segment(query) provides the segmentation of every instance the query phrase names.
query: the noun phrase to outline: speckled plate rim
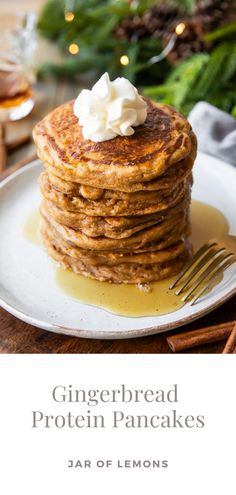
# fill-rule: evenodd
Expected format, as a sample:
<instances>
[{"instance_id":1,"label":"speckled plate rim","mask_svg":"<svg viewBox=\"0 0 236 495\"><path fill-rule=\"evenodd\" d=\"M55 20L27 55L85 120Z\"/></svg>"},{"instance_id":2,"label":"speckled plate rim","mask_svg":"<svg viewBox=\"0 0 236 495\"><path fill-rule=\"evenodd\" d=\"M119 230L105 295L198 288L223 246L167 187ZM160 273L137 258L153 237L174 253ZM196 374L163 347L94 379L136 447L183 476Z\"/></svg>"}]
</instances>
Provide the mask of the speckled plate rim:
<instances>
[{"instance_id":1,"label":"speckled plate rim","mask_svg":"<svg viewBox=\"0 0 236 495\"><path fill-rule=\"evenodd\" d=\"M135 330L125 330L104 332L99 330L93 331L84 330L77 328L71 328L63 326L55 325L42 321L16 309L16 308L10 305L0 298L0 306L14 316L27 323L34 326L54 333L89 339L111 340L113 339L118 340L130 338L136 338L158 334L166 332L188 324L206 315L220 306L236 294L236 287L228 293L228 294L221 298L215 303L196 313L175 321L176 322L168 324L163 324L158 327L151 327Z\"/></svg>"},{"instance_id":2,"label":"speckled plate rim","mask_svg":"<svg viewBox=\"0 0 236 495\"><path fill-rule=\"evenodd\" d=\"M236 294L236 286L235 286L217 300L192 314L191 313L184 317L169 323L163 323L159 325L136 329L124 329L116 331L88 330L77 328L73 328L47 322L34 317L18 309L10 304L0 296L0 306L14 316L27 323L54 333L67 335L90 339L104 339L108 340L113 339L137 338L162 333L178 327L183 326L209 313L224 303ZM9 177L4 180L0 183L0 192L10 182L14 180L17 176L30 170L39 164L39 160L36 160L17 171ZM221 163L231 171L232 171L233 167L225 162ZM234 170L235 175L236 177L236 171Z\"/></svg>"}]
</instances>

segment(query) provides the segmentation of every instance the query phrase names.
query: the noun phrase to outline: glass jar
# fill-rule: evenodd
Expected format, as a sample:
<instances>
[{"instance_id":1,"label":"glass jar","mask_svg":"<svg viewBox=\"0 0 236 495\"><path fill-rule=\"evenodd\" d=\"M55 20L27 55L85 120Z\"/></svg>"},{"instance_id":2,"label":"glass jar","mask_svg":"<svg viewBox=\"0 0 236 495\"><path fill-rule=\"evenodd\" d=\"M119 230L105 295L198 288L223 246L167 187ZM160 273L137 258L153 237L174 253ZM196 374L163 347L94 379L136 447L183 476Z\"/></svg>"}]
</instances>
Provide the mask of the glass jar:
<instances>
[{"instance_id":1,"label":"glass jar","mask_svg":"<svg viewBox=\"0 0 236 495\"><path fill-rule=\"evenodd\" d=\"M0 122L14 121L22 118L28 115L34 106L33 85L35 81L34 60L33 60L37 43L36 36L36 17L34 13L29 13L24 17L17 15L1 16L0 21Z\"/></svg>"}]
</instances>

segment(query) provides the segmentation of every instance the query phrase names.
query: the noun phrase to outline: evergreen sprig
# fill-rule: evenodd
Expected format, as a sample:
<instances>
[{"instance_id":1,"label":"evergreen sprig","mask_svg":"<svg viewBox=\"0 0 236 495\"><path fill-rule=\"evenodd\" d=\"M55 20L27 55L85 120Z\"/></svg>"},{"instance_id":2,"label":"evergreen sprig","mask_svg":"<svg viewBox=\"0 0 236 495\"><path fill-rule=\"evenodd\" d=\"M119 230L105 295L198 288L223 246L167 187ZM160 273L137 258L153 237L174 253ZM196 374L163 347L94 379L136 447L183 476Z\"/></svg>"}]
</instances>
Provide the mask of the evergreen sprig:
<instances>
[{"instance_id":1,"label":"evergreen sprig","mask_svg":"<svg viewBox=\"0 0 236 495\"><path fill-rule=\"evenodd\" d=\"M217 29L212 32L208 33L204 36L204 40L212 42L213 41L218 41L224 39L232 39L236 40L236 22L231 22Z\"/></svg>"},{"instance_id":2,"label":"evergreen sprig","mask_svg":"<svg viewBox=\"0 0 236 495\"><path fill-rule=\"evenodd\" d=\"M150 74L149 80L154 77L156 81L160 81L161 69L166 67L166 63L146 69L146 60L159 53L162 49L162 42L149 38L132 43L128 40L119 40L113 36L114 27L125 17L133 11L134 7L126 0L102 0L98 2L94 0L75 0L73 11L75 17L72 22L65 22L65 0L49 0L43 9L38 25L40 33L45 37L56 41L61 49L67 54L63 63L57 65L52 62L43 64L39 69L39 76L50 74L56 76L63 76L73 77L89 70L93 72L95 80L105 71L109 71L111 77L123 76L128 78L133 82L137 79L137 75L145 69L146 75ZM143 0L135 4L135 12L139 15L153 4L155 0ZM77 43L80 48L79 55L69 56L68 48L71 43ZM124 54L129 57L129 66L121 66L120 57Z\"/></svg>"},{"instance_id":3,"label":"evergreen sprig","mask_svg":"<svg viewBox=\"0 0 236 495\"><path fill-rule=\"evenodd\" d=\"M182 60L175 68L171 67L167 60L151 65L148 60L162 51L163 47L162 41L156 39L152 36L137 40L118 39L114 34L114 28L127 16L141 15L154 4L159 3L163 5L161 0L138 0L130 2L125 0L74 0L73 8L74 18L71 23L65 21L65 0L47 0L39 20L39 30L43 36L55 41L66 55L62 64L57 65L52 62L42 65L39 70L39 75L50 74L57 77L66 76L70 78L85 72L90 72L94 81L107 70L112 78L119 76L127 77L130 81L143 86L155 83L144 90L144 94L157 100L174 106L183 113L187 114L198 100L205 100L231 113L236 116L236 96L235 92L236 74L236 22L229 22L218 29L205 35L204 39L212 43L212 51L208 53L196 53L189 58ZM198 0L168 0L164 3L175 4L182 7L183 12L188 14L192 12ZM71 43L77 43L80 48L79 55L69 56L68 48ZM124 54L129 57L129 65L121 66L120 57Z\"/></svg>"},{"instance_id":4,"label":"evergreen sprig","mask_svg":"<svg viewBox=\"0 0 236 495\"><path fill-rule=\"evenodd\" d=\"M197 101L204 100L209 102L226 111L234 113L234 108L236 104L236 94L235 90L236 78L236 47L235 42L223 42L216 46L210 54L206 53L200 53L192 56L178 65L167 78L165 84L156 86L152 86L144 90L145 95L164 103L172 105L184 114L188 113Z\"/></svg>"}]
</instances>

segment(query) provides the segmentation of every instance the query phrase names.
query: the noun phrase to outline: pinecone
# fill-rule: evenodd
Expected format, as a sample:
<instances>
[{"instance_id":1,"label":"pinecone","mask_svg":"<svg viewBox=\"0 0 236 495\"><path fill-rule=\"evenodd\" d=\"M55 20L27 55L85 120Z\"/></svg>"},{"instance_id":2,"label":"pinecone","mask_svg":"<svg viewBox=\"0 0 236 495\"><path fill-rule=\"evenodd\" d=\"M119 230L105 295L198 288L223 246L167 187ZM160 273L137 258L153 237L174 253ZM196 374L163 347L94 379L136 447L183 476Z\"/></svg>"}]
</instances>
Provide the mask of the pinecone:
<instances>
[{"instance_id":1,"label":"pinecone","mask_svg":"<svg viewBox=\"0 0 236 495\"><path fill-rule=\"evenodd\" d=\"M211 48L212 44L210 43L206 43L203 38L204 34L207 32L201 18L196 16L188 19L182 19L181 23L183 22L185 26L183 33L177 37L175 43L174 47L171 51L167 56L167 58L170 64L173 65L177 64L180 60L189 56L194 53L200 52L207 51ZM175 32L176 24L175 24L164 38L164 44L167 45L170 39Z\"/></svg>"},{"instance_id":2,"label":"pinecone","mask_svg":"<svg viewBox=\"0 0 236 495\"><path fill-rule=\"evenodd\" d=\"M180 60L189 56L194 53L205 51L209 51L212 47L212 43L204 41L204 35L219 27L234 18L235 18L235 10L234 12L235 1L227 0L223 1L219 0L200 0L197 5L191 17L186 18L181 21L185 24L185 29L181 35L177 37L173 50L167 56L168 61L173 65L177 64ZM169 31L164 38L164 44L166 45L175 31L176 24L169 27Z\"/></svg>"},{"instance_id":3,"label":"pinecone","mask_svg":"<svg viewBox=\"0 0 236 495\"><path fill-rule=\"evenodd\" d=\"M208 43L204 41L204 35L209 32L234 19L235 19L235 10L236 0L199 0L194 10L190 16L184 18L181 9L169 3L164 4L155 4L141 16L128 16L118 25L114 33L117 38L128 40L139 40L146 37L151 37L162 40L166 46L175 32L176 25L182 22L185 24L185 29L182 34L177 37L175 45L172 51L168 54L167 58L170 63L174 65L182 59L187 57L196 52L209 51L212 47L212 43Z\"/></svg>"},{"instance_id":4,"label":"pinecone","mask_svg":"<svg viewBox=\"0 0 236 495\"><path fill-rule=\"evenodd\" d=\"M143 22L146 27L148 34L153 36L154 38L158 39L162 38L164 34L173 23L177 19L182 15L182 11L178 7L171 5L162 5L156 4L146 12L143 15Z\"/></svg>"},{"instance_id":5,"label":"pinecone","mask_svg":"<svg viewBox=\"0 0 236 495\"><path fill-rule=\"evenodd\" d=\"M149 32L148 34L146 27L143 22L142 17L138 16L129 16L125 18L124 18L122 22L117 26L114 32L115 37L119 39L130 40L136 39L138 40L143 38L149 36Z\"/></svg>"},{"instance_id":6,"label":"pinecone","mask_svg":"<svg viewBox=\"0 0 236 495\"><path fill-rule=\"evenodd\" d=\"M172 5L166 5L156 4L141 16L130 16L124 19L117 27L115 31L115 36L120 39L130 40L132 39L139 40L143 38L152 36L157 39L162 38L164 34L168 29L168 28L173 22L177 18L182 14L181 10L177 7Z\"/></svg>"},{"instance_id":7,"label":"pinecone","mask_svg":"<svg viewBox=\"0 0 236 495\"><path fill-rule=\"evenodd\" d=\"M236 4L235 0L199 0L193 12L193 16L199 16L201 17L205 27L205 30L208 32L212 31L226 22L235 19L235 10Z\"/></svg>"}]
</instances>

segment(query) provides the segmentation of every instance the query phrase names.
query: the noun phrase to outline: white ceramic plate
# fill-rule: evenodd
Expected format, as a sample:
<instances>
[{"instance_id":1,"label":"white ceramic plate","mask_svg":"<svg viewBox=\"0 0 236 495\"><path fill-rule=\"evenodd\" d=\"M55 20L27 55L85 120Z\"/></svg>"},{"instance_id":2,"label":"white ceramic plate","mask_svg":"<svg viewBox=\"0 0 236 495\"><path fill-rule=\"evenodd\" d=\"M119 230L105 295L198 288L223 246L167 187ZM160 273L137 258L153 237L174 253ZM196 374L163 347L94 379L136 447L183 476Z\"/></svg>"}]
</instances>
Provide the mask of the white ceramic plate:
<instances>
[{"instance_id":1,"label":"white ceramic plate","mask_svg":"<svg viewBox=\"0 0 236 495\"><path fill-rule=\"evenodd\" d=\"M236 293L236 271L235 266L227 271L221 283L213 289L211 293L205 296L194 306L187 305L176 311L162 316L138 317L124 317L115 315L105 310L76 301L60 291L55 282L55 272L54 265L41 247L30 243L22 234L22 228L30 213L37 208L40 202L40 196L37 179L42 167L39 160L22 169L0 184L0 304L8 311L17 317L28 323L50 331L88 338L116 338L135 337L162 332L189 322L209 312L224 302ZM217 208L225 215L230 227L230 233L236 235L236 169L229 165L210 156L199 153L195 167L194 178L193 197Z\"/></svg>"}]
</instances>

